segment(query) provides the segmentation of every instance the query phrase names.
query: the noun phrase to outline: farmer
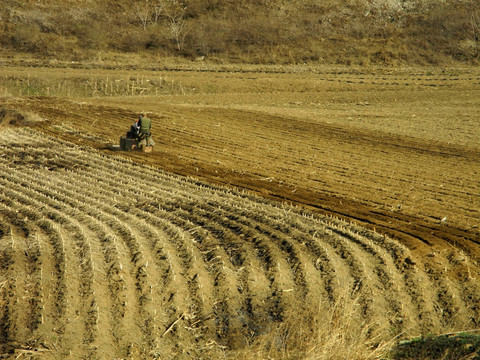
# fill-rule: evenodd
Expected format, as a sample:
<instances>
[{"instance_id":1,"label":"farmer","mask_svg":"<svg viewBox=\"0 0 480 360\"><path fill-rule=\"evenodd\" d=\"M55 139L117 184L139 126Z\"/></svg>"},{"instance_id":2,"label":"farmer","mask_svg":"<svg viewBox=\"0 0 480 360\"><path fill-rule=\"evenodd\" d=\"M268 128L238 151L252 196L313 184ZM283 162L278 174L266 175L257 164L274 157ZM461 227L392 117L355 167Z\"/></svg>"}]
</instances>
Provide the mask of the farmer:
<instances>
[{"instance_id":1,"label":"farmer","mask_svg":"<svg viewBox=\"0 0 480 360\"><path fill-rule=\"evenodd\" d=\"M147 146L151 146L155 144L151 136L151 121L147 116L146 118L145 113L142 113L139 118L138 124L139 128L139 138L142 142L145 138L146 144Z\"/></svg>"}]
</instances>

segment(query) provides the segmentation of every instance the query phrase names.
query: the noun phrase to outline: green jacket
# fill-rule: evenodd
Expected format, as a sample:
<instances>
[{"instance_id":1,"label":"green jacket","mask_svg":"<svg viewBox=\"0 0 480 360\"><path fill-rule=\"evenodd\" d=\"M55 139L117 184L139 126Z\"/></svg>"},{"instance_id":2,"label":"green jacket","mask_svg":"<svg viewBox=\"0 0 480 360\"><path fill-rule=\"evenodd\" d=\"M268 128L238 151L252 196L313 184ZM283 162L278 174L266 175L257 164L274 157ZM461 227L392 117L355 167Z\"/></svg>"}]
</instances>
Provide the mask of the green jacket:
<instances>
[{"instance_id":1,"label":"green jacket","mask_svg":"<svg viewBox=\"0 0 480 360\"><path fill-rule=\"evenodd\" d=\"M142 117L139 122L139 132L142 133L150 133L151 131L151 121L150 119L146 117Z\"/></svg>"}]
</instances>

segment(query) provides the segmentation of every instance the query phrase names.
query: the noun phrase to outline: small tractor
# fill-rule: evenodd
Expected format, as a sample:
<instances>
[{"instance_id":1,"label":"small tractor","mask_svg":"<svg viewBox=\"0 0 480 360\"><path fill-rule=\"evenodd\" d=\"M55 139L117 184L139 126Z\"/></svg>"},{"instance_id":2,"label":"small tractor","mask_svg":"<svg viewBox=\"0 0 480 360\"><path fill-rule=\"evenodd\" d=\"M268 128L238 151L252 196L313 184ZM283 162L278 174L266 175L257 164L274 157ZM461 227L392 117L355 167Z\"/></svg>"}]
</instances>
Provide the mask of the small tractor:
<instances>
[{"instance_id":1,"label":"small tractor","mask_svg":"<svg viewBox=\"0 0 480 360\"><path fill-rule=\"evenodd\" d=\"M153 151L153 144L147 142L147 137L142 138L134 137L136 138L125 136L121 136L120 139L120 150L123 151L132 151L139 150L146 153L149 153Z\"/></svg>"},{"instance_id":2,"label":"small tractor","mask_svg":"<svg viewBox=\"0 0 480 360\"><path fill-rule=\"evenodd\" d=\"M145 117L143 112L135 123L131 125L130 130L126 134L126 136L121 136L119 146L115 146L111 147L123 151L132 151L137 150L147 153L149 153L153 151L154 142L151 135L150 131L151 125L151 120ZM146 121L145 126L142 130L142 121Z\"/></svg>"}]
</instances>

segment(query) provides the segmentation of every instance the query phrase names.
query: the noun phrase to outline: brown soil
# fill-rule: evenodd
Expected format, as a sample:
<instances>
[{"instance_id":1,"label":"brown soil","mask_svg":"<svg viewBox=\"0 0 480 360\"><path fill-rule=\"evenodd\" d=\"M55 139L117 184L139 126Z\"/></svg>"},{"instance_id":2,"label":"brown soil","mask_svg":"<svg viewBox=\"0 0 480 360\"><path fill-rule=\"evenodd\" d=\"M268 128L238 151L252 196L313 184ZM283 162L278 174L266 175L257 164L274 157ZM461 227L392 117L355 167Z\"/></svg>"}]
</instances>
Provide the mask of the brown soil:
<instances>
[{"instance_id":1,"label":"brown soil","mask_svg":"<svg viewBox=\"0 0 480 360\"><path fill-rule=\"evenodd\" d=\"M351 220L377 231L402 240L411 247L434 246L457 246L478 256L480 206L478 202L478 134L474 129L478 122L478 106L475 110L475 79L472 75L417 78L413 76L329 75L316 80L315 75L267 74L238 75L229 73L209 74L185 72L175 76L187 86L215 76L213 83L217 89L214 94L187 95L75 101L47 98L32 98L13 102L15 108L34 112L48 120L42 128L49 133L108 152L107 143L116 143L140 111L148 109L153 119L157 145L154 154L147 156L136 153L122 155L179 174L246 189L266 197L304 206L328 214ZM220 93L230 80L229 90L236 93Z\"/></svg>"},{"instance_id":2,"label":"brown soil","mask_svg":"<svg viewBox=\"0 0 480 360\"><path fill-rule=\"evenodd\" d=\"M362 280L369 284L359 292L365 296L370 289L384 288L385 300L365 299L363 305L367 314L370 300L374 309L381 308L380 301L386 301L385 309L396 313L396 301L413 301L401 326L411 325L418 331L438 331L478 327L478 288L472 285L479 276L480 262L479 146L478 121L478 74L444 75L433 77L403 73L382 75L251 73L180 72L167 75L191 91L185 94L150 97L77 99L46 97L9 98L3 101L2 125L27 112L44 119L29 125L43 133L116 158L122 158L209 183L244 190L281 203L286 202L320 215L329 215L375 231L406 247L409 256L401 255L375 237L360 240L344 231L345 245L327 244L339 253L323 265L320 247L303 250L303 241L289 243L296 230L285 230L287 242L272 229L268 231L251 219L249 225L232 225L227 212L215 216L215 208L203 205L209 220L203 219L185 205L172 205L175 226L195 232L198 226L218 240L231 236L240 253L259 268L246 268L260 281L248 289L250 301L259 308L244 307L252 321L264 322L266 318L280 319L300 304L289 295L290 288L305 293L308 299L336 294L339 290L328 279L336 265L345 260L350 270L337 269L336 276L349 276L353 291ZM237 292L224 279L220 288L205 280L206 289L194 292L189 286L202 279L204 269L193 261L188 266L179 259L171 268L187 266L180 274L186 285L181 289L195 306L202 304L203 334L215 335L229 348L238 348L235 338L243 331L236 322L222 324L244 300L239 294L227 301L225 294ZM115 152L112 147L141 111L147 110L153 122L156 145L153 153ZM43 164L41 168L80 170L87 162L70 159L64 162L57 160ZM265 317L262 301L268 302L262 283L274 293L279 286L288 291L271 304ZM194 324L196 320L177 310L163 324L162 334L176 321ZM323 291L310 292L315 286L311 264L322 264L317 268L326 278ZM281 267L305 266L304 272L291 271L284 279L270 263L269 256ZM123 258L115 244L102 243L102 252ZM119 342L106 337L104 341L124 350L128 336L122 332ZM149 254L126 242L124 263L137 252ZM387 285L401 279L406 292L393 293ZM215 251L216 256L236 259L229 246ZM141 208L145 216L161 205L145 201ZM209 306L226 316L217 315L214 326L207 318ZM396 254L387 261L376 251L376 245ZM209 272L221 271L209 256L204 259ZM195 257L212 248L183 249ZM379 270L385 262L395 262L395 270ZM17 239L22 238L22 222L14 224ZM41 236L49 237L52 230L44 229L36 219ZM244 265L231 260L232 269L241 273ZM129 296L139 298L131 284L125 284ZM249 237L247 229L254 229L265 237ZM149 283L150 276L137 287L141 294ZM363 266L374 274L373 279L364 278ZM123 308L113 300L105 300L105 306L111 301L119 314ZM144 178L155 184L155 175L149 172ZM165 303L151 303L152 307L172 306L164 299ZM198 300L211 290L214 298ZM135 232L135 226L125 217L125 224ZM235 284L246 284L239 274ZM216 229L216 224L222 224L229 231ZM27 269L27 275L33 277L36 271ZM98 214L99 222L111 225ZM97 226L92 223L85 236ZM237 230L245 243L235 236ZM202 86L197 94L192 88ZM265 300L255 302L255 295ZM150 335L138 333L148 340ZM128 328L128 319L121 323ZM115 217L117 209L109 210ZM5 213L2 222L8 223Z\"/></svg>"}]
</instances>

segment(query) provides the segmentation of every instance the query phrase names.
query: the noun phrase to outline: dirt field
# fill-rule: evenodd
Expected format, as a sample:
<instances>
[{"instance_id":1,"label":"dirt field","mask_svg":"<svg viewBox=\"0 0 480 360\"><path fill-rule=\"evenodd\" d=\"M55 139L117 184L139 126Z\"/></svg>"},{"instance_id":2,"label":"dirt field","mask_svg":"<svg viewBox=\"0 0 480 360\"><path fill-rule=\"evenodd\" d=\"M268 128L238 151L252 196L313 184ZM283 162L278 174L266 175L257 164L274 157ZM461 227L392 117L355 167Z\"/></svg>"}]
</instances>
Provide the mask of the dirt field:
<instances>
[{"instance_id":1,"label":"dirt field","mask_svg":"<svg viewBox=\"0 0 480 360\"><path fill-rule=\"evenodd\" d=\"M480 314L480 144L480 73L471 70L443 71L409 70L371 73L296 69L261 71L153 71L21 69L4 67L4 81L35 84L39 96L5 96L1 101L1 177L3 191L0 206L2 321L3 352L61 358L66 355L89 358L133 357L186 358L234 356L259 344L284 354L292 337L275 331L279 325L297 323L319 336L326 317L344 300L355 309L350 331L357 335L366 329L366 345L381 328L377 345L400 334L404 337L422 334L478 329ZM151 154L113 152L111 148L142 110L148 112L154 124L155 151ZM58 91L68 89L70 96L55 96L51 78L56 79ZM298 357L309 357L299 350Z\"/></svg>"}]
</instances>

